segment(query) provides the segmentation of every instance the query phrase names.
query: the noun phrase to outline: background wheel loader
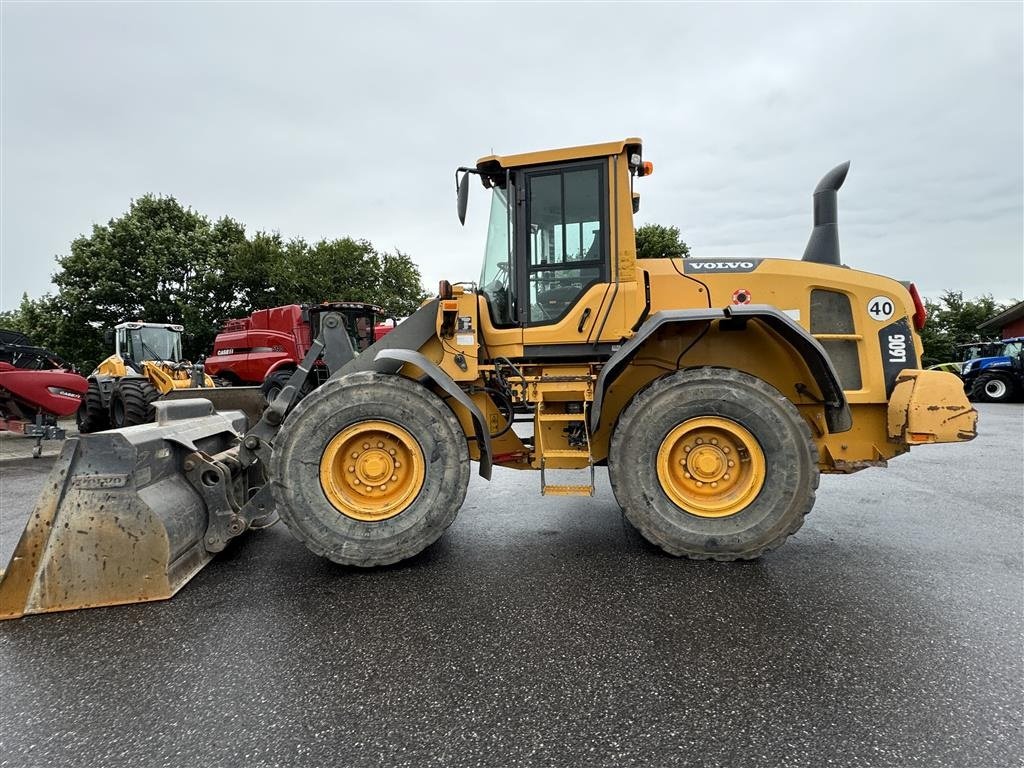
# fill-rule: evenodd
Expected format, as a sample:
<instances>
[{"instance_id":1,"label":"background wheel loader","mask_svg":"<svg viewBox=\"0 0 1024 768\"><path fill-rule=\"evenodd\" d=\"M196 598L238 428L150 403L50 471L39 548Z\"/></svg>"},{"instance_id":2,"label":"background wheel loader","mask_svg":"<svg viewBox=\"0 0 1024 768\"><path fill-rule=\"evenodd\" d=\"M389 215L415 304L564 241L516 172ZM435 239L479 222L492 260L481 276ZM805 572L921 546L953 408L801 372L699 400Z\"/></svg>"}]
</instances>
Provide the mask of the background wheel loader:
<instances>
[{"instance_id":1,"label":"background wheel loader","mask_svg":"<svg viewBox=\"0 0 1024 768\"><path fill-rule=\"evenodd\" d=\"M118 324L110 331L109 339L115 346L114 353L99 364L88 377L89 388L77 415L79 433L86 434L112 428L120 428L152 422L156 414L154 403L159 399L174 399L184 397L206 397L223 409L241 409L254 421L262 411L264 402L256 387L233 388L230 393L218 390L213 379L205 373L202 362L194 364L183 359L181 339L183 329L182 325L133 322Z\"/></svg>"},{"instance_id":2,"label":"background wheel loader","mask_svg":"<svg viewBox=\"0 0 1024 768\"><path fill-rule=\"evenodd\" d=\"M634 186L653 171L639 139L509 156L490 156L456 172L459 217L465 219L471 177L490 191L490 221L479 282L441 283L437 297L356 358L340 314L326 313L317 338L285 387L256 422L198 399L154 403L158 422L68 441L0 585L0 615L9 616L169 597L232 539L277 513L310 550L339 563L369 567L408 559L435 541L454 520L465 497L473 461L486 479L494 466L536 472L540 494L592 496L595 466L607 466L615 498L639 533L671 554L698 559L751 559L778 547L799 528L814 502L820 472L847 473L880 466L917 444L971 440L977 419L956 375L919 368L925 311L913 285L840 266L836 193L847 175L846 163L825 175L814 192L814 228L802 259L637 259L632 219L640 202ZM298 400L312 368L321 359L333 375L322 386Z\"/></svg>"},{"instance_id":3,"label":"background wheel loader","mask_svg":"<svg viewBox=\"0 0 1024 768\"><path fill-rule=\"evenodd\" d=\"M153 403L161 396L179 388L214 387L214 381L204 373L202 364L195 365L183 359L181 339L183 327L179 325L135 322L117 324L108 337L115 345L114 353L100 363L88 377L89 389L77 417L79 432L88 433L113 427L118 428L150 422L154 417Z\"/></svg>"}]
</instances>

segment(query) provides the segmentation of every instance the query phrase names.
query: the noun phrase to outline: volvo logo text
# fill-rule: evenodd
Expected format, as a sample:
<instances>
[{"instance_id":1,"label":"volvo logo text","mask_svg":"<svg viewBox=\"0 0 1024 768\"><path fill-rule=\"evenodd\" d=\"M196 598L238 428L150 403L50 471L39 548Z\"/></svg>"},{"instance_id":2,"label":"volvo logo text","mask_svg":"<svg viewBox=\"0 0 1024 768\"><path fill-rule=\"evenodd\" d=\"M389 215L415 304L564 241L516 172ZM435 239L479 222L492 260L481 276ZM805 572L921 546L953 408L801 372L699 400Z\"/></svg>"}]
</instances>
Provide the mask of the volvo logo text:
<instances>
[{"instance_id":1,"label":"volvo logo text","mask_svg":"<svg viewBox=\"0 0 1024 768\"><path fill-rule=\"evenodd\" d=\"M751 260L696 261L688 260L684 261L684 273L692 273L727 272L735 273L742 272L750 272L756 269L760 263L761 259L753 259Z\"/></svg>"}]
</instances>

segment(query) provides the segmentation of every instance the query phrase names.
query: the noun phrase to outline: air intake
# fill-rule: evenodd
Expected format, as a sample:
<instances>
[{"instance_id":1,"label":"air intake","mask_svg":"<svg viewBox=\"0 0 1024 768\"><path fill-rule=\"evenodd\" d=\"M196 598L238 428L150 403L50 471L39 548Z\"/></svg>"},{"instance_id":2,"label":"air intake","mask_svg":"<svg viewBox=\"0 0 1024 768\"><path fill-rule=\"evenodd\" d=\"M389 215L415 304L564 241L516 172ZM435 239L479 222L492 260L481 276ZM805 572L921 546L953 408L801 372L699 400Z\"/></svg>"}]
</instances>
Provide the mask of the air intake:
<instances>
[{"instance_id":1,"label":"air intake","mask_svg":"<svg viewBox=\"0 0 1024 768\"><path fill-rule=\"evenodd\" d=\"M813 196L813 229L802 258L803 261L825 264L840 265L840 256L837 217L837 192L845 181L850 165L849 160L835 167L822 178L815 189Z\"/></svg>"}]
</instances>

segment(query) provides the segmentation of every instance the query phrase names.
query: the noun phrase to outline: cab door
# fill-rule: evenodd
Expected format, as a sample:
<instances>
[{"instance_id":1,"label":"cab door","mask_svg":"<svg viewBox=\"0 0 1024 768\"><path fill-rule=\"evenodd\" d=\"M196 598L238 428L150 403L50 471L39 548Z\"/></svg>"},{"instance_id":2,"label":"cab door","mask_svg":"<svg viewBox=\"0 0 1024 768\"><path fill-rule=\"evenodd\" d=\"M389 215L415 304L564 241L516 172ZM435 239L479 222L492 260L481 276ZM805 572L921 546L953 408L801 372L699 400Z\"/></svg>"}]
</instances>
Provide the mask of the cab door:
<instances>
[{"instance_id":1,"label":"cab door","mask_svg":"<svg viewBox=\"0 0 1024 768\"><path fill-rule=\"evenodd\" d=\"M528 356L531 348L551 345L584 344L593 336L609 284L608 161L602 158L522 171L518 186L516 226L516 311Z\"/></svg>"}]
</instances>

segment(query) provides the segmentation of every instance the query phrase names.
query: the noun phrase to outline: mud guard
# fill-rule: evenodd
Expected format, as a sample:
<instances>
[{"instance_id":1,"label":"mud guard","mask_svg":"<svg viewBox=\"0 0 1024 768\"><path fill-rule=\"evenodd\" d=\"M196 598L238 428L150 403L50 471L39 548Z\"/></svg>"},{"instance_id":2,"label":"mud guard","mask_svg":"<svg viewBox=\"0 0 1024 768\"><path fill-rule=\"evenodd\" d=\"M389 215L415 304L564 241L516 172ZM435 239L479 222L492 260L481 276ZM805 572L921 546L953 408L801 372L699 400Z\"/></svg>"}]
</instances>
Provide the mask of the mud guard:
<instances>
[{"instance_id":1,"label":"mud guard","mask_svg":"<svg viewBox=\"0 0 1024 768\"><path fill-rule=\"evenodd\" d=\"M492 453L489 430L487 429L483 415L465 392L445 372L419 352L407 349L381 349L373 358L373 368L380 372L394 374L406 363L421 369L434 384L442 389L469 412L473 421L476 441L479 448L480 458L479 475L489 480L492 473Z\"/></svg>"},{"instance_id":2,"label":"mud guard","mask_svg":"<svg viewBox=\"0 0 1024 768\"><path fill-rule=\"evenodd\" d=\"M602 403L606 391L641 347L647 338L663 326L704 321L727 320L734 318L752 318L761 321L777 333L798 352L808 366L823 396L826 420L830 433L847 432L852 426L852 416L837 374L827 354L819 342L794 320L773 306L751 304L721 308L710 308L662 311L652 315L629 341L622 345L603 367L596 382L595 397L590 414L590 427L592 433L597 431L600 421Z\"/></svg>"}]
</instances>

